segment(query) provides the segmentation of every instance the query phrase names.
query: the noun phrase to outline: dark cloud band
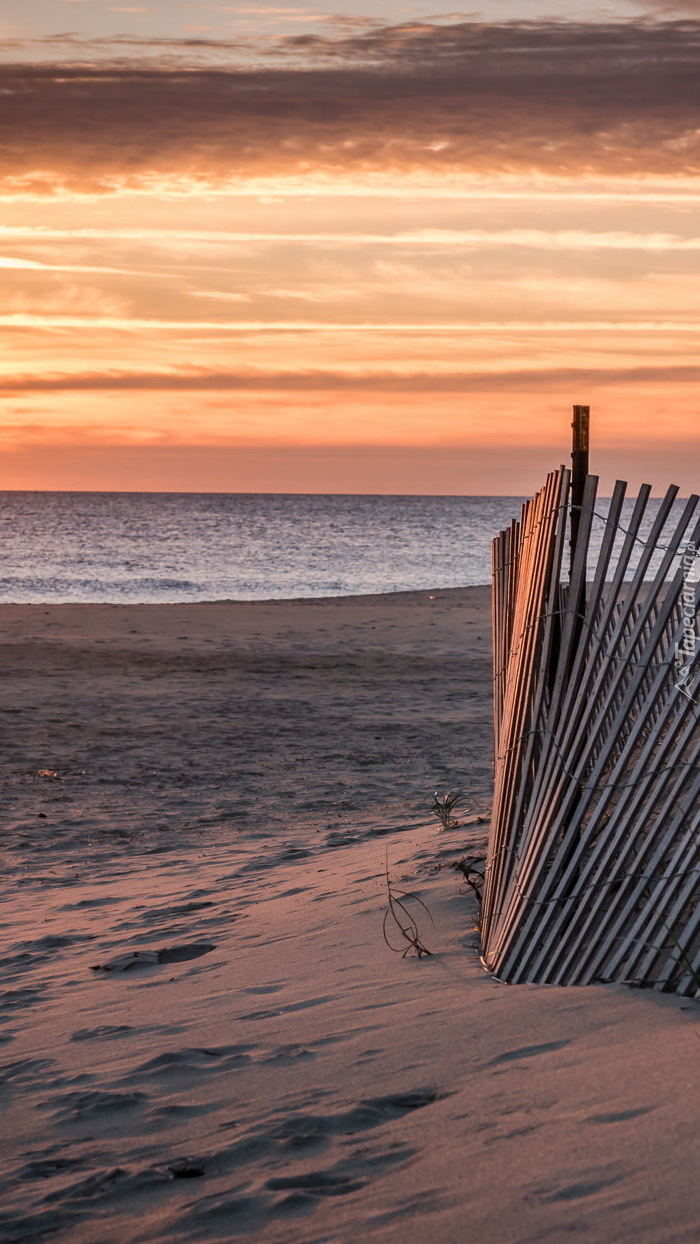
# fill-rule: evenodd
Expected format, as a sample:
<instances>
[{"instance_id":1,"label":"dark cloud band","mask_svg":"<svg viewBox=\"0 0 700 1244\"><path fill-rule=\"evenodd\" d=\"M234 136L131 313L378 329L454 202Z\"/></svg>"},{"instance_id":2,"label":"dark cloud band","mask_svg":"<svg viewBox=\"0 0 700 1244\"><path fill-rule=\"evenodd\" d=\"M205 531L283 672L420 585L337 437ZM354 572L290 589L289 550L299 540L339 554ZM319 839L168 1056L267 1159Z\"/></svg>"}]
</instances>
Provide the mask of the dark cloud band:
<instances>
[{"instance_id":1,"label":"dark cloud band","mask_svg":"<svg viewBox=\"0 0 700 1244\"><path fill-rule=\"evenodd\" d=\"M0 379L0 393L44 392L175 391L323 392L446 393L540 390L544 388L575 387L582 384L597 386L640 384L699 383L700 365L677 365L601 369L589 368L559 368L457 373L415 372L408 374L381 372L358 374L330 371L282 372L262 373L215 371L195 368L176 372L124 372L112 371L56 374L52 376L5 376Z\"/></svg>"},{"instance_id":2,"label":"dark cloud band","mask_svg":"<svg viewBox=\"0 0 700 1244\"><path fill-rule=\"evenodd\" d=\"M379 27L341 40L301 35L276 48L278 68L234 69L146 63L81 66L15 65L2 68L3 113L0 122L0 177L7 186L29 185L99 191L117 184L140 185L152 178L189 178L213 183L260 176L351 175L380 172L477 173L541 171L548 174L694 175L700 172L700 73L700 22L639 22L619 24L531 24Z\"/></svg>"}]
</instances>

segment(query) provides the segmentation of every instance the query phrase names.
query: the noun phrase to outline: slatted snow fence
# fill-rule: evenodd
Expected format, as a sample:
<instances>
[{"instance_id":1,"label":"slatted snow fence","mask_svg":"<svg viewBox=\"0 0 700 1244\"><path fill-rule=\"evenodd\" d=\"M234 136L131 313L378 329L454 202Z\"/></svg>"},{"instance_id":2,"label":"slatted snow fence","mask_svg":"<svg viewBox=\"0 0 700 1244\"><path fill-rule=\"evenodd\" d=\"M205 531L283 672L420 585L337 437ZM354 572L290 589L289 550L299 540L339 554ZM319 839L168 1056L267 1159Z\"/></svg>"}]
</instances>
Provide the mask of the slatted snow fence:
<instances>
[{"instance_id":1,"label":"slatted snow fence","mask_svg":"<svg viewBox=\"0 0 700 1244\"><path fill-rule=\"evenodd\" d=\"M487 968L504 981L579 985L596 981L626 982L692 996L700 995L700 673L696 657L699 587L700 498L678 499L676 486L652 503L646 484L633 502L625 502L627 484L617 482L610 502L597 501L597 477L586 477L570 571L563 579L571 535L570 473L561 467L493 543L493 593L495 792L482 909L482 957Z\"/></svg>"}]
</instances>

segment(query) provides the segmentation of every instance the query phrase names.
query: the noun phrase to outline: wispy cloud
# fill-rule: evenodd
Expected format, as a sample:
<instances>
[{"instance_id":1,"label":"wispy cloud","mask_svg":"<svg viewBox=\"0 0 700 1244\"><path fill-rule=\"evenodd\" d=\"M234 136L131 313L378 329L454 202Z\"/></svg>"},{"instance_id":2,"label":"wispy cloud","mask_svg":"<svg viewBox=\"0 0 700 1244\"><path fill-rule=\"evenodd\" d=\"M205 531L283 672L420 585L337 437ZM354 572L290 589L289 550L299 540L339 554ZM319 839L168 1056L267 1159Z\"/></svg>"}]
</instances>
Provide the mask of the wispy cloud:
<instances>
[{"instance_id":1,"label":"wispy cloud","mask_svg":"<svg viewBox=\"0 0 700 1244\"><path fill-rule=\"evenodd\" d=\"M316 34L290 36L278 42L269 54L276 66L258 69L115 62L107 66L10 65L2 71L2 91L13 116L4 138L0 174L5 190L51 194L60 188L89 193L185 181L215 186L241 178L394 175L422 171L433 175L517 173L560 175L699 176L700 21L623 23L421 23L377 27L337 38ZM191 39L181 47L191 50L216 41Z\"/></svg>"},{"instance_id":2,"label":"wispy cloud","mask_svg":"<svg viewBox=\"0 0 700 1244\"><path fill-rule=\"evenodd\" d=\"M250 301L250 295L234 292L226 291L204 290L194 290L190 292L190 296L218 301L239 302L246 302Z\"/></svg>"},{"instance_id":3,"label":"wispy cloud","mask_svg":"<svg viewBox=\"0 0 700 1244\"><path fill-rule=\"evenodd\" d=\"M450 372L438 371L393 371L349 372L324 370L271 372L210 370L199 368L176 371L120 371L80 372L43 375L0 375L0 393L159 391L166 392L189 391L310 392L442 393L535 391L585 383L590 386L629 385L648 383L697 383L700 379L700 365L661 365L656 366L527 368L498 371Z\"/></svg>"},{"instance_id":4,"label":"wispy cloud","mask_svg":"<svg viewBox=\"0 0 700 1244\"><path fill-rule=\"evenodd\" d=\"M50 331L73 328L88 331L106 330L113 332L141 333L149 331L174 333L279 334L399 334L426 337L489 333L573 334L622 332L639 333L700 333L700 321L696 318L603 320L582 318L575 320L488 320L431 322L411 321L390 322L374 321L276 320L210 320L131 317L99 313L92 315L20 312L0 315L0 327Z\"/></svg>"},{"instance_id":5,"label":"wispy cloud","mask_svg":"<svg viewBox=\"0 0 700 1244\"><path fill-rule=\"evenodd\" d=\"M44 273L61 272L94 273L124 276L144 276L153 274L149 270L125 268L112 266L58 263L48 263L23 257L5 256L0 256L0 269ZM167 279L171 279L171 274L159 272L158 277Z\"/></svg>"},{"instance_id":6,"label":"wispy cloud","mask_svg":"<svg viewBox=\"0 0 700 1244\"><path fill-rule=\"evenodd\" d=\"M0 227L0 238L40 241L48 239L144 241L167 249L180 248L184 242L207 245L302 245L332 247L365 246L449 249L493 247L499 249L506 247L542 250L578 251L593 250L668 252L700 252L700 236L657 232L568 229L470 229L426 228L377 232L330 230L325 232L200 230L186 229L93 229L53 230L42 228ZM49 264L29 259L0 256L0 267L51 270L84 271L141 275L144 273L124 268L81 265ZM216 297L216 291L208 291L198 296ZM221 293L222 297L244 297ZM288 290L283 296L293 296Z\"/></svg>"}]
</instances>

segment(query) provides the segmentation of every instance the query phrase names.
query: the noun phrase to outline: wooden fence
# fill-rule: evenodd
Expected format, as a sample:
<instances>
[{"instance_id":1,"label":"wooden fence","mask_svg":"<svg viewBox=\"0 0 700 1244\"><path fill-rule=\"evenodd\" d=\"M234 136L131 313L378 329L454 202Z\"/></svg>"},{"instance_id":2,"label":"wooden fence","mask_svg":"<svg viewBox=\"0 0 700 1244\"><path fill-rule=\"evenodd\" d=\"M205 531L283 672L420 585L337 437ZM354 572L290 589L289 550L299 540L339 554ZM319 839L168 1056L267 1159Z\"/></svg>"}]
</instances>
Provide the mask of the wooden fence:
<instances>
[{"instance_id":1,"label":"wooden fence","mask_svg":"<svg viewBox=\"0 0 700 1244\"><path fill-rule=\"evenodd\" d=\"M571 533L570 472L561 467L493 544L493 593L495 792L482 910L482 962L502 980L578 985L596 981L628 982L694 996L700 992L700 677L694 657L699 588L692 572L700 540L699 497L681 503L673 486L656 506L648 507L650 488L645 485L622 523L626 484L617 482L608 509L596 502L597 477L588 475L574 517L575 547L566 583L561 572ZM590 551L593 534L601 543L595 558Z\"/></svg>"}]
</instances>

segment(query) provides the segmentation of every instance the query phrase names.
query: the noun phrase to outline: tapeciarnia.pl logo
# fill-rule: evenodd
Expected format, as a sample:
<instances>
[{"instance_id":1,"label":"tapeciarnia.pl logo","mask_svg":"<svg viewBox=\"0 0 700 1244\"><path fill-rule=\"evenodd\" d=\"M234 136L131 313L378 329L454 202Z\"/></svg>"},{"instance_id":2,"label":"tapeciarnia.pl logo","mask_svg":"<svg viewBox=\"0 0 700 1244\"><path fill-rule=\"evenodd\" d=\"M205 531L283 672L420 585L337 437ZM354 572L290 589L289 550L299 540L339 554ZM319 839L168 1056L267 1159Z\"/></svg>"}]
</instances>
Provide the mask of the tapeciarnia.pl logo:
<instances>
[{"instance_id":1,"label":"tapeciarnia.pl logo","mask_svg":"<svg viewBox=\"0 0 700 1244\"><path fill-rule=\"evenodd\" d=\"M683 629L681 642L677 645L675 662L677 674L676 688L689 699L693 699L688 689L693 666L700 641L696 616L695 597L695 585L698 580L698 568L697 563L699 548L690 541L685 547L681 561L681 567L683 571L683 587L681 597L683 609Z\"/></svg>"}]
</instances>

